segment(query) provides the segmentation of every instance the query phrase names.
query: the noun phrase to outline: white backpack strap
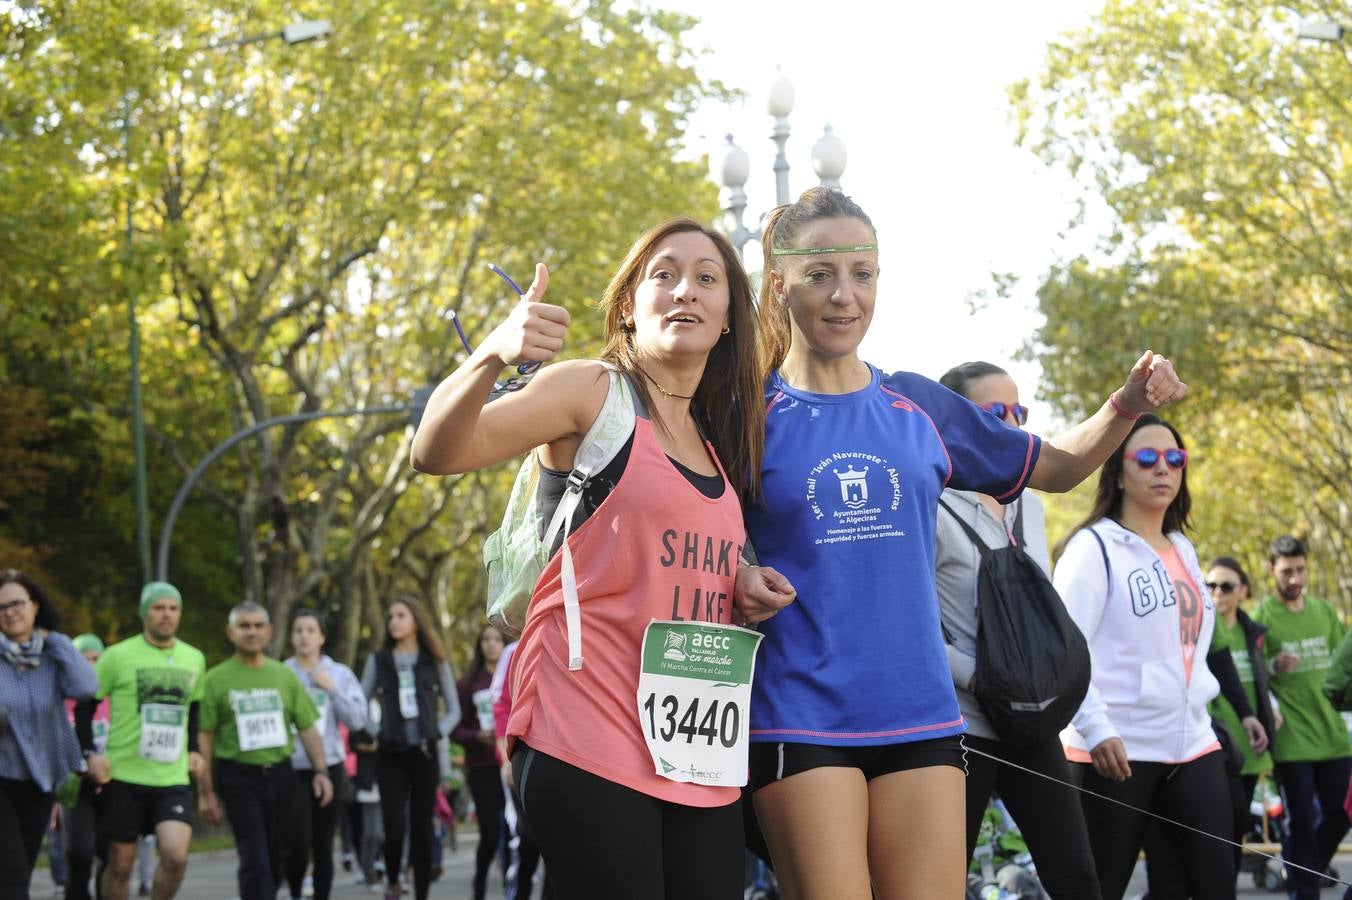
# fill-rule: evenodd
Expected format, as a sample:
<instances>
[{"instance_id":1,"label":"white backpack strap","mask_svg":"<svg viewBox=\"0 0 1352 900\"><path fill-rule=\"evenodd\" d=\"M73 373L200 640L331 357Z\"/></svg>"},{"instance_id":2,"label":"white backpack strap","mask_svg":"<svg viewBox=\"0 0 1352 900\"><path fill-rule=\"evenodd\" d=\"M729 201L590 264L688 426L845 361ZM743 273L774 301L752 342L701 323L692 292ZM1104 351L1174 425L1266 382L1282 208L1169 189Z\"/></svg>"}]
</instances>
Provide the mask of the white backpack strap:
<instances>
[{"instance_id":1,"label":"white backpack strap","mask_svg":"<svg viewBox=\"0 0 1352 900\"><path fill-rule=\"evenodd\" d=\"M581 619L575 572L567 536L571 531L573 514L581 500L583 490L590 478L611 462L628 441L634 425L634 411L628 383L613 366L608 365L609 389L602 409L575 451L574 467L570 474L562 497L551 519L544 538L546 547L552 547L561 530L563 534L561 575L563 584L565 620L567 629L569 669L575 671L583 667Z\"/></svg>"}]
</instances>

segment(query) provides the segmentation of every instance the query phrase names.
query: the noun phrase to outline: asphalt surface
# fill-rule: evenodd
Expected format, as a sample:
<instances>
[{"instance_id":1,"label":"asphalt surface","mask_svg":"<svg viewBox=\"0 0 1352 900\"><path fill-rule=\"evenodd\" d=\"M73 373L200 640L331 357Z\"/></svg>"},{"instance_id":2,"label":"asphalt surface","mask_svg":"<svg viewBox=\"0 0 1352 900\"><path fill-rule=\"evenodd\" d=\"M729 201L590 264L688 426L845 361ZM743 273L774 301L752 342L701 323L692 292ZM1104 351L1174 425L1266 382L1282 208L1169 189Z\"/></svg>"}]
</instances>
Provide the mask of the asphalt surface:
<instances>
[{"instance_id":1,"label":"asphalt surface","mask_svg":"<svg viewBox=\"0 0 1352 900\"><path fill-rule=\"evenodd\" d=\"M237 860L232 851L223 850L196 853L191 856L187 876L178 896L187 900L238 900L235 876ZM430 897L459 899L470 898L477 834L462 834L454 852L448 847L443 859L443 876L431 886ZM377 898L383 897L380 887L374 890L355 882L355 875L337 868L332 896L338 898ZM31 892L32 900L59 896L46 868L35 872ZM1284 894L1256 888L1252 876L1246 873L1240 876L1237 893L1239 897L1284 898ZM1147 891L1144 864L1138 866L1126 898L1137 897ZM500 900L504 897L501 876L495 869L488 881L487 900ZM1336 857L1334 864L1344 881L1352 881L1352 854ZM1330 884L1322 895L1329 900L1339 900L1345 887ZM283 900L289 895L283 886L278 895ZM538 877L533 897L539 897Z\"/></svg>"}]
</instances>

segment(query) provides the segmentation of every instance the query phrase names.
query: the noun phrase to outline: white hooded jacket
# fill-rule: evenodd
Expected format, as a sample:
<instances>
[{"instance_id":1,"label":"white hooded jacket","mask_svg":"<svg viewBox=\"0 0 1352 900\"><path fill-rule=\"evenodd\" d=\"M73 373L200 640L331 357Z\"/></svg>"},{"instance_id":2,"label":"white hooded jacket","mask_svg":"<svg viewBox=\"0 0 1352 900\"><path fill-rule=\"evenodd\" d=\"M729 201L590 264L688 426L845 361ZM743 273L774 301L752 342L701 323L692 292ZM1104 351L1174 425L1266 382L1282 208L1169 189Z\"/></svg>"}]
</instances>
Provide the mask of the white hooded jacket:
<instances>
[{"instance_id":1,"label":"white hooded jacket","mask_svg":"<svg viewBox=\"0 0 1352 900\"><path fill-rule=\"evenodd\" d=\"M1087 697L1061 739L1067 747L1088 751L1110 737L1121 737L1130 760L1176 763L1194 759L1217 741L1206 706L1219 692L1219 685L1205 661L1214 628L1215 613L1192 543L1179 531L1168 535L1195 584L1195 589L1202 602L1202 623L1194 655L1190 682L1185 676L1177 599L1164 562L1144 539L1110 519L1102 519L1072 536L1055 570L1053 583L1089 644L1092 663L1091 683Z\"/></svg>"}]
</instances>

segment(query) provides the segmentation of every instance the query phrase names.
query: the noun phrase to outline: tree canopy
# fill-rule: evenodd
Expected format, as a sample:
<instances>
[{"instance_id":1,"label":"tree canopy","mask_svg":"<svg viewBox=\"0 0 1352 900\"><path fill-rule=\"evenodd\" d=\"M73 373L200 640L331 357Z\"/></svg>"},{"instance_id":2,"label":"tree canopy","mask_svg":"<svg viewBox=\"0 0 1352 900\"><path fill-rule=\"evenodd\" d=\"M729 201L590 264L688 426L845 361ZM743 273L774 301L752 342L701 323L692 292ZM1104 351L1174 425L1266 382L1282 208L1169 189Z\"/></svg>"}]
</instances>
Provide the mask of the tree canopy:
<instances>
[{"instance_id":1,"label":"tree canopy","mask_svg":"<svg viewBox=\"0 0 1352 900\"><path fill-rule=\"evenodd\" d=\"M1022 143L1049 164L1069 168L1086 188L1086 204L1101 198L1112 214L1112 226L1093 253L1063 260L1046 272L1037 294L1046 321L1030 347L1046 372L1041 394L1071 418L1094 410L1114 385L1112 380L1146 345L1168 353L1192 388L1190 399L1169 414L1193 446L1194 536L1203 555L1226 552L1259 567L1271 538L1290 531L1310 538L1315 558L1312 587L1345 604L1352 599L1352 408L1352 167L1352 46L1300 41L1298 24L1347 16L1347 8L1320 2L1272 4L1248 0L1109 0L1090 26L1051 45L1042 73L1010 89Z\"/></svg>"},{"instance_id":2,"label":"tree canopy","mask_svg":"<svg viewBox=\"0 0 1352 900\"><path fill-rule=\"evenodd\" d=\"M459 361L452 313L475 339L507 312L514 299L485 267L489 260L524 278L538 259L551 267L551 298L574 311L574 355L594 349L600 322L590 310L633 237L667 215L714 216L717 196L698 161L679 161L685 120L701 98L725 93L696 74L684 16L615 3L344 0L323 7L335 30L321 42L292 46L268 37L299 17L293 4L83 0L0 10L0 232L8 235L0 268L0 396L12 411L11 479L0 492L0 551L34 569L65 597L73 622L114 634L132 629L139 582L131 491L127 346L131 303L140 329L154 529L183 477L210 449L241 428L290 413L400 405ZM421 597L442 627L470 636L483 613L478 545L500 514L506 470L445 479L420 478L409 468L407 415L342 417L269 429L233 450L206 474L174 534L168 575L185 591L185 633L219 655L225 608L244 598L262 601L280 623L299 604L331 613L330 645L349 657L383 618L383 604L401 592Z\"/></svg>"}]
</instances>

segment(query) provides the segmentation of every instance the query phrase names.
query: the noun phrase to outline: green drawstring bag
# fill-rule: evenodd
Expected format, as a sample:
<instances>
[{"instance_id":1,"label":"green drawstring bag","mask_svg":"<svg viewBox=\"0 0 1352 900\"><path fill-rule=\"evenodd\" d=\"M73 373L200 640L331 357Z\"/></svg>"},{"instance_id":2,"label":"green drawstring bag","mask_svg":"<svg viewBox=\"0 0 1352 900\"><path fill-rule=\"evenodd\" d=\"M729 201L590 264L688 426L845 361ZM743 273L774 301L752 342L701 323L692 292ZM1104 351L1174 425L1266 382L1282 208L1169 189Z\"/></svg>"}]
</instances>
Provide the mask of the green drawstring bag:
<instances>
[{"instance_id":1,"label":"green drawstring bag","mask_svg":"<svg viewBox=\"0 0 1352 900\"><path fill-rule=\"evenodd\" d=\"M608 363L609 383L608 395L598 416L578 446L562 498L548 522L543 519L539 495L540 469L536 450L527 455L516 476L501 525L484 543L483 556L488 578L487 617L491 623L511 639L519 636L524 625L530 600L540 576L550 558L550 548L560 533L567 535L571 529L573 515L590 478L605 467L625 445L634 429L635 413L632 386ZM562 542L562 572L570 670L580 670L583 664L579 602L570 548L566 539Z\"/></svg>"}]
</instances>

